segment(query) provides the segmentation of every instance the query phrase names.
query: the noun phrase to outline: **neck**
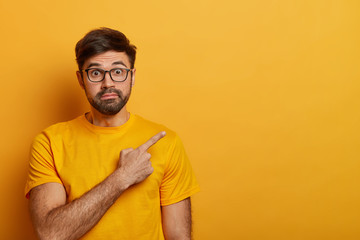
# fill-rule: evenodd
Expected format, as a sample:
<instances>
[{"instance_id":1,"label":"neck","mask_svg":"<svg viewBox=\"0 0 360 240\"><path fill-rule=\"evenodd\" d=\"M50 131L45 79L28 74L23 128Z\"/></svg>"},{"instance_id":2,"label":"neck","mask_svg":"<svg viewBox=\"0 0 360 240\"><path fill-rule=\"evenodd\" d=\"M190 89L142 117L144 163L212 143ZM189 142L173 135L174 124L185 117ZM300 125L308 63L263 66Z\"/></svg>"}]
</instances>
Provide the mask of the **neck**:
<instances>
[{"instance_id":1,"label":"neck","mask_svg":"<svg viewBox=\"0 0 360 240\"><path fill-rule=\"evenodd\" d=\"M122 110L116 114L114 115L105 115L99 112L95 109L91 108L91 111L87 114L86 115L87 120L94 125L102 127L117 127L122 125L127 122L131 114L127 111L125 105Z\"/></svg>"}]
</instances>

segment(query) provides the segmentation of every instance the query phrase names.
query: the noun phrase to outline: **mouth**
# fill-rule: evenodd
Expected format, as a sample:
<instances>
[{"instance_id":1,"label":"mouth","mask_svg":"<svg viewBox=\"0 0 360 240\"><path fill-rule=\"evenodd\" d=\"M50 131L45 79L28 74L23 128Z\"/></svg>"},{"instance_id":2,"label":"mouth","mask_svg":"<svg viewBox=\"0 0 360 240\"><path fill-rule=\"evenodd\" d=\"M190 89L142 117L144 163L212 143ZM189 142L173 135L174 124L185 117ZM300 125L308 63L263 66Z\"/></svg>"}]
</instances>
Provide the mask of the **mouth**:
<instances>
[{"instance_id":1,"label":"mouth","mask_svg":"<svg viewBox=\"0 0 360 240\"><path fill-rule=\"evenodd\" d=\"M119 98L119 95L115 93L106 93L102 95L100 99L103 100L114 99Z\"/></svg>"}]
</instances>

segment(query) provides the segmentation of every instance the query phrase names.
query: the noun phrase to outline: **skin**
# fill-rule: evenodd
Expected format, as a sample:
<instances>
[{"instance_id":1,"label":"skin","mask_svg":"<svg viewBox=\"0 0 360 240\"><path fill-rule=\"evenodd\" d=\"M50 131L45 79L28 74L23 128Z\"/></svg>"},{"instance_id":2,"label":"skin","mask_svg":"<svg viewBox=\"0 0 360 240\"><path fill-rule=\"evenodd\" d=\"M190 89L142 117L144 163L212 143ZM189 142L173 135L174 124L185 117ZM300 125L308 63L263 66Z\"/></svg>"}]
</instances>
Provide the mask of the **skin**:
<instances>
[{"instance_id":1,"label":"skin","mask_svg":"<svg viewBox=\"0 0 360 240\"><path fill-rule=\"evenodd\" d=\"M148 149L159 141L167 133L161 131L136 149L123 149L120 153L118 168L103 181L79 198L69 203L66 202L66 193L64 187L58 183L46 183L32 189L30 193L29 206L31 216L34 227L39 239L44 240L71 240L78 239L86 233L99 222L102 217L121 195L125 191L131 186L144 180L151 175L154 170L150 160L151 156L148 152ZM165 239L170 240L187 240L191 239L191 208L190 197L177 203L161 207L162 214L163 228ZM93 98L98 92L107 88L115 88L121 91L124 96L130 96L131 88L134 84L135 80L135 70L134 68L132 78L129 75L127 80L123 82L113 82L108 73L102 82L98 83L93 83L87 80L86 73L83 80L81 73L77 71L77 75L80 86L85 90L87 97ZM129 68L130 64L127 55L122 52L109 51L88 59L84 64L83 69L85 69L91 64L98 64L100 68L107 70L116 67L124 67ZM113 115L106 115L101 113L91 106L90 112L87 116L88 120L95 125L106 127L113 127L122 125L128 120L130 115L125 106L117 113ZM116 101L120 101L119 96L106 96L107 99L112 98ZM121 60L122 64L113 64Z\"/></svg>"}]
</instances>

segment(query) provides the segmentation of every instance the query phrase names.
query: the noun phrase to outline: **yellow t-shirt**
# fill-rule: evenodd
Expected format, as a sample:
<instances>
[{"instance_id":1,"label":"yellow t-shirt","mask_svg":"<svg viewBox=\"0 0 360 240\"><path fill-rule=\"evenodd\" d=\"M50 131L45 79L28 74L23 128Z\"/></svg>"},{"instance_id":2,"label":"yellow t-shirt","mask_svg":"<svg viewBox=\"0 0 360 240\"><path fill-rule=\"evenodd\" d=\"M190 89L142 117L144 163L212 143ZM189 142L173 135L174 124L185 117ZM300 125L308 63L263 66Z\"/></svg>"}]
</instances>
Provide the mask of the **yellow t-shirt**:
<instances>
[{"instance_id":1,"label":"yellow t-shirt","mask_svg":"<svg viewBox=\"0 0 360 240\"><path fill-rule=\"evenodd\" d=\"M182 200L199 191L199 187L194 176L191 166L179 137L173 131L135 115L131 114L129 120L124 124L118 127L100 127L90 124L83 115L71 121L56 124L51 126L35 137L31 148L28 179L24 190L27 197L31 189L39 185L50 182L56 182L62 184L66 190L68 202L80 197L111 174L116 169L119 159L119 154L122 149L129 148L136 148L144 143L151 137L161 131L166 130L167 135L150 148L151 160L154 171L149 177L142 182L129 188L122 194L111 208L107 211L98 224L81 239L113 240L124 239L164 239L162 230L161 217L161 206L169 205Z\"/></svg>"}]
</instances>

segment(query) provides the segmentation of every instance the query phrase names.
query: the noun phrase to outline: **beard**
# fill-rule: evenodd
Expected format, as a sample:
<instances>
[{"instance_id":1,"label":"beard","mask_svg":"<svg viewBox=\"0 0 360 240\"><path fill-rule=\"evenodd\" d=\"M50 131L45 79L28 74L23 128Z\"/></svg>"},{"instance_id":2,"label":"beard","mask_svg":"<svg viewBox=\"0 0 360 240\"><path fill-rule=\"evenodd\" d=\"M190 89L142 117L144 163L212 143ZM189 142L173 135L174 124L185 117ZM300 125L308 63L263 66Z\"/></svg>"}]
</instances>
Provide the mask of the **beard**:
<instances>
[{"instance_id":1,"label":"beard","mask_svg":"<svg viewBox=\"0 0 360 240\"><path fill-rule=\"evenodd\" d=\"M105 115L114 115L118 113L125 106L129 99L131 92L131 85L130 87L129 94L124 96L122 92L117 89L112 88L108 88L103 90L96 94L95 98L91 98L86 92L86 95L91 106L95 108L96 110ZM115 99L109 99L101 100L102 95L107 93L116 93L119 97Z\"/></svg>"}]
</instances>

